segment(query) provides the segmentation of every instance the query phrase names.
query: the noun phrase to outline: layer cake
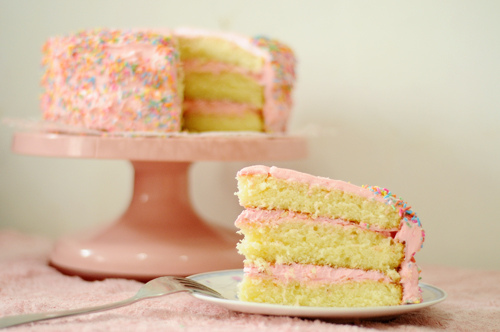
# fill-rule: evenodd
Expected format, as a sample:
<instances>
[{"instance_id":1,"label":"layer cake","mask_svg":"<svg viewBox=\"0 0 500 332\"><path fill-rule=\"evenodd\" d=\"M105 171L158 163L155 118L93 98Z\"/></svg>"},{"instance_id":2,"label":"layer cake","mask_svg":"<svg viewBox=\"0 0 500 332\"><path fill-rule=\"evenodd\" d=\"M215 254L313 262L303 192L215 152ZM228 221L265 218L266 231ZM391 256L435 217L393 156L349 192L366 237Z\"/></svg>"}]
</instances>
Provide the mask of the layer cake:
<instances>
[{"instance_id":1,"label":"layer cake","mask_svg":"<svg viewBox=\"0 0 500 332\"><path fill-rule=\"evenodd\" d=\"M292 106L291 94L295 80L295 58L292 50L281 42L262 36L253 38L233 34L194 29L180 28L172 31L167 29L145 30L99 29L83 31L72 35L50 38L43 47L43 69L41 106L44 120L73 128L80 128L108 132L156 132L161 133L219 131L254 131L272 133L284 133Z\"/></svg>"}]
</instances>

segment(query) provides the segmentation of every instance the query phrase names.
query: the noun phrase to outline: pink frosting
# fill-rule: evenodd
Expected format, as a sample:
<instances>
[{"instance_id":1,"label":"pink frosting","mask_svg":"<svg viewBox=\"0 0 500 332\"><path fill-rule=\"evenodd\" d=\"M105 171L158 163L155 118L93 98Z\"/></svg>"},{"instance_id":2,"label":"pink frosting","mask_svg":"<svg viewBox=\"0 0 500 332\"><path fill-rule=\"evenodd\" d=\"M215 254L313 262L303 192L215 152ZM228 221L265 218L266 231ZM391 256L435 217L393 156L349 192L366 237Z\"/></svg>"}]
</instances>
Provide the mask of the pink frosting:
<instances>
[{"instance_id":1,"label":"pink frosting","mask_svg":"<svg viewBox=\"0 0 500 332\"><path fill-rule=\"evenodd\" d=\"M218 101L196 100L184 100L183 105L185 115L186 114L206 114L213 115L211 114L223 115L242 116L249 112L258 114L259 110L249 105L237 103L226 101Z\"/></svg>"},{"instance_id":2,"label":"pink frosting","mask_svg":"<svg viewBox=\"0 0 500 332\"><path fill-rule=\"evenodd\" d=\"M263 277L267 276L285 283L291 280L296 280L300 282L317 282L340 283L351 281L364 281L368 280L386 282L391 283L391 279L381 272L374 270L367 271L359 269L338 268L334 268L327 266L321 266L309 264L293 264L289 265L279 264L272 265L266 268L266 272L262 272L261 268L251 264L247 264L244 269L245 274L251 277L257 275Z\"/></svg>"},{"instance_id":3,"label":"pink frosting","mask_svg":"<svg viewBox=\"0 0 500 332\"><path fill-rule=\"evenodd\" d=\"M403 221L400 226L400 228L396 234L395 239L398 242L405 244L405 260L410 261L413 257L421 248L423 244L424 239L422 235L422 227L414 223L411 223L407 221Z\"/></svg>"},{"instance_id":4,"label":"pink frosting","mask_svg":"<svg viewBox=\"0 0 500 332\"><path fill-rule=\"evenodd\" d=\"M339 180L335 180L323 177L319 177L289 169L278 168L274 166L271 167L259 165L251 166L244 168L237 173L237 176L241 176L261 174L267 175L279 179L304 183L313 186L325 187L329 190L336 190L343 191L369 199L385 203L384 199L367 189Z\"/></svg>"},{"instance_id":5,"label":"pink frosting","mask_svg":"<svg viewBox=\"0 0 500 332\"><path fill-rule=\"evenodd\" d=\"M254 73L250 71L245 68L225 63L212 61L203 61L195 59L191 59L183 62L183 68L186 73L193 72L207 72L217 74L224 72L228 72L235 73L243 75L260 83L264 84L262 73Z\"/></svg>"},{"instance_id":6,"label":"pink frosting","mask_svg":"<svg viewBox=\"0 0 500 332\"><path fill-rule=\"evenodd\" d=\"M420 270L416 263L412 261L404 261L401 265L399 272L401 279L400 283L403 285L403 303L418 303L422 302L422 292L418 284L419 278Z\"/></svg>"},{"instance_id":7,"label":"pink frosting","mask_svg":"<svg viewBox=\"0 0 500 332\"><path fill-rule=\"evenodd\" d=\"M403 286L403 303L418 303L422 302L421 290L418 284L420 271L413 257L421 248L424 240L422 227L417 224L406 220L403 220L401 224L400 230L396 233L395 240L405 244L405 258L401 265L399 272L401 276L401 283Z\"/></svg>"},{"instance_id":8,"label":"pink frosting","mask_svg":"<svg viewBox=\"0 0 500 332\"><path fill-rule=\"evenodd\" d=\"M328 224L355 227L363 230L367 230L366 226L362 226L365 224L359 224L347 221L339 218L335 219L331 219L326 217L319 217L313 218L309 215L292 211L278 210L265 210L250 208L243 210L235 222L235 226L239 227L245 225L251 224L270 225L276 225L287 222L291 220L297 220L309 223L324 223ZM396 229L392 230L382 229L375 226L370 226L368 231L376 231L381 234L388 237L394 232L399 231Z\"/></svg>"},{"instance_id":9,"label":"pink frosting","mask_svg":"<svg viewBox=\"0 0 500 332\"><path fill-rule=\"evenodd\" d=\"M41 100L41 107L46 120L94 129L110 131L132 130L137 131L180 131L181 104L177 91L177 69L180 65L174 39L168 31L103 29L83 31L71 36L50 38L43 47L44 74L42 80L43 93Z\"/></svg>"}]
</instances>

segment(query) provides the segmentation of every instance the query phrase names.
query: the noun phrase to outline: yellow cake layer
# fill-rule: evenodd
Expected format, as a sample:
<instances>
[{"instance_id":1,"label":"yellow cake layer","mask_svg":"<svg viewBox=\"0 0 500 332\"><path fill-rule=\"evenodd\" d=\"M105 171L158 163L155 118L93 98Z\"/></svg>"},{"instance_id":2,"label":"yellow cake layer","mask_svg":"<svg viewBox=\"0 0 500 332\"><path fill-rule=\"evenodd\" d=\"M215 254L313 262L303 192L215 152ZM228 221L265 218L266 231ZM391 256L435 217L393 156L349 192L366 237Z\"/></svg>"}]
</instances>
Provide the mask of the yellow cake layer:
<instances>
[{"instance_id":1,"label":"yellow cake layer","mask_svg":"<svg viewBox=\"0 0 500 332\"><path fill-rule=\"evenodd\" d=\"M216 115L210 114L206 115L198 114L184 114L184 121L183 125L185 130L194 132L217 131L263 131L263 123L262 118L258 113L248 112L241 116L221 115Z\"/></svg>"},{"instance_id":2,"label":"yellow cake layer","mask_svg":"<svg viewBox=\"0 0 500 332\"><path fill-rule=\"evenodd\" d=\"M259 72L262 70L264 62L263 58L256 56L233 43L227 40L216 38L204 37L186 38L180 37L179 42L181 58L182 61L191 60L195 59L208 62L211 61L221 62L245 68L253 72Z\"/></svg>"},{"instance_id":3,"label":"yellow cake layer","mask_svg":"<svg viewBox=\"0 0 500 332\"><path fill-rule=\"evenodd\" d=\"M286 283L287 284L276 282L269 278L245 277L243 281L239 286L239 299L243 301L300 306L331 307L358 307L379 306L400 305L402 302L402 290L400 285L396 284L373 281L353 282L349 282L336 284L318 283L304 284L294 281Z\"/></svg>"},{"instance_id":4,"label":"yellow cake layer","mask_svg":"<svg viewBox=\"0 0 500 332\"><path fill-rule=\"evenodd\" d=\"M359 269L374 269L390 274L394 277L395 270L400 264L404 258L404 245L396 242L391 238L375 232L364 230L354 226L333 225L325 223L321 223L294 221L288 221L275 225L243 224L238 226L244 237L237 247L240 253L245 256L246 260L259 264L285 264L296 263L322 265Z\"/></svg>"},{"instance_id":5,"label":"yellow cake layer","mask_svg":"<svg viewBox=\"0 0 500 332\"><path fill-rule=\"evenodd\" d=\"M238 175L238 196L241 205L247 208L279 209L311 214L313 216L325 216L333 219L338 218L355 222L361 222L387 229L398 229L401 219L397 210L381 202L366 199L356 195L337 190L330 190L324 187L316 186L310 186L305 183L288 181L268 176L267 174L257 174L253 175Z\"/></svg>"},{"instance_id":6,"label":"yellow cake layer","mask_svg":"<svg viewBox=\"0 0 500 332\"><path fill-rule=\"evenodd\" d=\"M215 75L211 73L201 72L186 73L184 83L185 87L184 92L185 99L199 99L211 101L219 100L223 100L247 104L259 109L263 108L264 98L264 94L263 87L253 80L243 75L236 73L225 72Z\"/></svg>"}]
</instances>

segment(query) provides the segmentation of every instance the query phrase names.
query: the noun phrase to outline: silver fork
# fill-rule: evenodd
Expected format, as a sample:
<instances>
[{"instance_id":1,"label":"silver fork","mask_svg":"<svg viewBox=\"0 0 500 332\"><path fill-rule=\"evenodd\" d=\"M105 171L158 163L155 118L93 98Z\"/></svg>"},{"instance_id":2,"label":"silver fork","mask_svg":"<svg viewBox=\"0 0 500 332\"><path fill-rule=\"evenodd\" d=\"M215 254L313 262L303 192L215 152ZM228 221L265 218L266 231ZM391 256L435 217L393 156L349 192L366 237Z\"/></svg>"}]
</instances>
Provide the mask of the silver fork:
<instances>
[{"instance_id":1,"label":"silver fork","mask_svg":"<svg viewBox=\"0 0 500 332\"><path fill-rule=\"evenodd\" d=\"M10 316L0 318L0 328L2 328L38 321L89 313L113 309L131 304L141 300L151 298L167 295L179 292L195 292L223 299L224 297L216 291L202 284L190 279L178 277L167 276L157 278L150 281L143 285L133 297L114 303L91 307L69 310L44 313L39 313Z\"/></svg>"}]
</instances>

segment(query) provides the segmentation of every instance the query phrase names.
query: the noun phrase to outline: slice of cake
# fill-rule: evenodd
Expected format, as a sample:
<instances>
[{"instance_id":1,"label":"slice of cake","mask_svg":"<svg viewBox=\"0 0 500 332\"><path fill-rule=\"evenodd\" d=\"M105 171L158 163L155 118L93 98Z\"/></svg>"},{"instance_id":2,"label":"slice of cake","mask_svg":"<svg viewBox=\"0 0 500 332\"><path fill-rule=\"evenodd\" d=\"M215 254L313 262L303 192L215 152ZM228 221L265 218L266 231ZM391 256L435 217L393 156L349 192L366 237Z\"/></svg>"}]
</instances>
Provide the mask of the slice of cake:
<instances>
[{"instance_id":1,"label":"slice of cake","mask_svg":"<svg viewBox=\"0 0 500 332\"><path fill-rule=\"evenodd\" d=\"M213 32L187 28L176 29L175 34L179 39L180 51L185 73L184 128L190 131L215 131L219 130L246 131L284 132L292 105L291 93L295 80L295 59L293 51L287 46L276 40L264 37L251 38L234 34Z\"/></svg>"},{"instance_id":2,"label":"slice of cake","mask_svg":"<svg viewBox=\"0 0 500 332\"><path fill-rule=\"evenodd\" d=\"M182 110L182 72L176 38L168 31L98 29L85 31L69 36L50 38L43 47L43 59L44 73L41 84L44 90L41 100L41 106L45 120L71 126L106 131L144 131L177 132L181 130Z\"/></svg>"},{"instance_id":3,"label":"slice of cake","mask_svg":"<svg viewBox=\"0 0 500 332\"><path fill-rule=\"evenodd\" d=\"M238 196L241 205L246 208L234 223L245 237L237 246L240 253L245 256L245 275L239 289L239 298L244 301L290 305L352 307L396 305L422 302L422 296L418 283L420 271L414 260L415 253L421 248L425 234L416 215L405 202L397 198L386 189L375 187L360 187L341 181L309 175L291 170L262 166L252 166L237 172Z\"/></svg>"}]
</instances>

